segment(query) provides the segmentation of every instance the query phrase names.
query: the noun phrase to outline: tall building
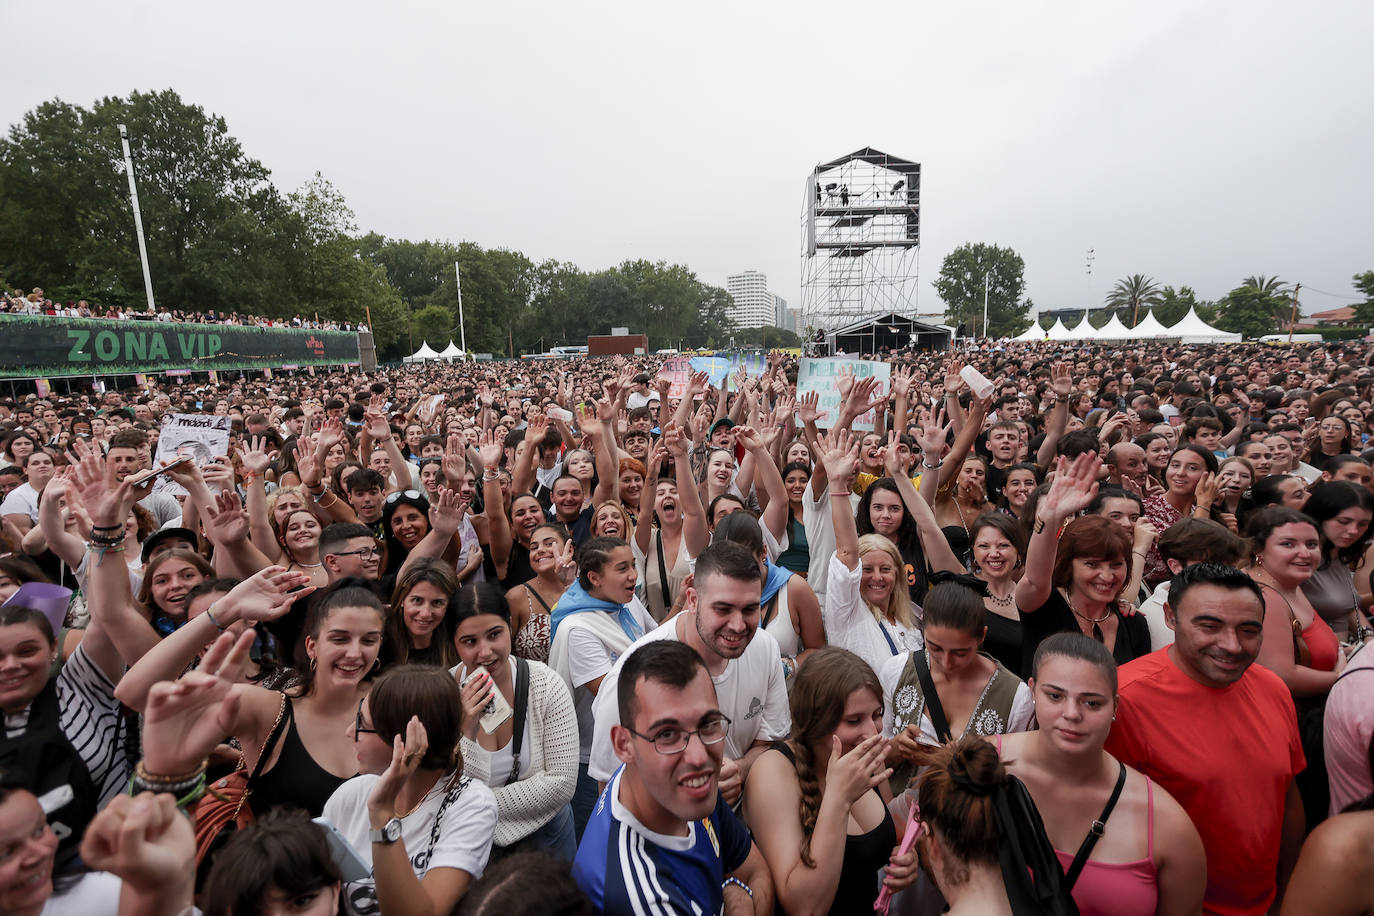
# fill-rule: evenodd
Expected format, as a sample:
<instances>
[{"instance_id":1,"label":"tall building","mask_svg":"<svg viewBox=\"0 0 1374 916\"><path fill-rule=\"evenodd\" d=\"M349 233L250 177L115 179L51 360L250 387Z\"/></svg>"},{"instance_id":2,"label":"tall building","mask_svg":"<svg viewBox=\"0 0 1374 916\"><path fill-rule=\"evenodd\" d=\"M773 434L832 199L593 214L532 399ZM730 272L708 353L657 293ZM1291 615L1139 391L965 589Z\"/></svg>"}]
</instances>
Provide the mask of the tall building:
<instances>
[{"instance_id":1,"label":"tall building","mask_svg":"<svg viewBox=\"0 0 1374 916\"><path fill-rule=\"evenodd\" d=\"M776 327L783 329L787 329L787 319L788 305L787 300L780 296L774 295L774 312L775 318L774 323Z\"/></svg>"},{"instance_id":2,"label":"tall building","mask_svg":"<svg viewBox=\"0 0 1374 916\"><path fill-rule=\"evenodd\" d=\"M768 291L766 275L761 272L753 270L747 270L739 274L727 276L727 290L734 301L730 316L738 328L754 328L774 325L776 316L774 303L775 297Z\"/></svg>"}]
</instances>

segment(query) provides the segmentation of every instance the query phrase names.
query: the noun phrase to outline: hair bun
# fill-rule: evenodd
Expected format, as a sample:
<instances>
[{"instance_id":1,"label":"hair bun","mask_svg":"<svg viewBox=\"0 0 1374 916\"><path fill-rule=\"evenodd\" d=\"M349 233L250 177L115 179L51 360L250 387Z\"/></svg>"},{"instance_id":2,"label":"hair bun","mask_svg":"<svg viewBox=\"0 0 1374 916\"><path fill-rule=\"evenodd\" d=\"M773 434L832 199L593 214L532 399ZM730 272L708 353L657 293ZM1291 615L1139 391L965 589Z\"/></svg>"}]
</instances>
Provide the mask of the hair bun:
<instances>
[{"instance_id":1,"label":"hair bun","mask_svg":"<svg viewBox=\"0 0 1374 916\"><path fill-rule=\"evenodd\" d=\"M999 756L991 744L985 740L979 739L957 742L947 768L952 782L968 793L977 796L992 795L1006 781L1006 773Z\"/></svg>"}]
</instances>

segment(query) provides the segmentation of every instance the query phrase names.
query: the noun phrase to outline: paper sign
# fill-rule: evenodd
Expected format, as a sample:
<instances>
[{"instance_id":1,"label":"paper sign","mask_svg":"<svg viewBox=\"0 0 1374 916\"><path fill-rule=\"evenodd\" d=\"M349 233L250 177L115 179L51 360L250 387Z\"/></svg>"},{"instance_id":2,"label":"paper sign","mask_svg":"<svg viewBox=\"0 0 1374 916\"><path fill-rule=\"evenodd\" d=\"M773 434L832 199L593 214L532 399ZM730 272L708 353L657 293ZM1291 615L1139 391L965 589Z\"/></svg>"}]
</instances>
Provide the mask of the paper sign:
<instances>
[{"instance_id":1,"label":"paper sign","mask_svg":"<svg viewBox=\"0 0 1374 916\"><path fill-rule=\"evenodd\" d=\"M140 373L136 373L134 377L136 385L141 389L148 387L148 380L146 374Z\"/></svg>"},{"instance_id":2,"label":"paper sign","mask_svg":"<svg viewBox=\"0 0 1374 916\"><path fill-rule=\"evenodd\" d=\"M49 380L45 378L36 378L35 383L37 393L40 398L48 398L51 394L51 386Z\"/></svg>"},{"instance_id":3,"label":"paper sign","mask_svg":"<svg viewBox=\"0 0 1374 916\"><path fill-rule=\"evenodd\" d=\"M707 373L710 383L714 386L719 386L722 380L743 367L748 375L759 376L767 369L767 355L761 351L743 352L724 352L711 355L690 358L690 366L693 371Z\"/></svg>"},{"instance_id":4,"label":"paper sign","mask_svg":"<svg viewBox=\"0 0 1374 916\"><path fill-rule=\"evenodd\" d=\"M197 467L203 468L216 458L228 455L229 437L232 421L230 417L199 414L170 414L163 417L153 467L183 455L191 455ZM174 496L184 494L184 489L165 475L156 478L153 492L163 492Z\"/></svg>"},{"instance_id":5,"label":"paper sign","mask_svg":"<svg viewBox=\"0 0 1374 916\"><path fill-rule=\"evenodd\" d=\"M671 399L681 399L685 393L692 371L691 360L682 356L666 360L657 376L669 379L670 386L667 396Z\"/></svg>"},{"instance_id":6,"label":"paper sign","mask_svg":"<svg viewBox=\"0 0 1374 916\"><path fill-rule=\"evenodd\" d=\"M219 381L217 370L211 368L208 372L208 379L210 384L217 385Z\"/></svg>"},{"instance_id":7,"label":"paper sign","mask_svg":"<svg viewBox=\"0 0 1374 916\"><path fill-rule=\"evenodd\" d=\"M801 359L797 385L798 398L813 391L819 393L818 410L828 416L817 424L824 428L836 422L843 401L837 383L838 377L845 366L852 369L855 380L873 376L880 380L873 394L874 398L888 393L891 369L890 363L843 358L825 359ZM873 430L875 420L874 411L869 411L854 419L852 430L868 432Z\"/></svg>"}]
</instances>

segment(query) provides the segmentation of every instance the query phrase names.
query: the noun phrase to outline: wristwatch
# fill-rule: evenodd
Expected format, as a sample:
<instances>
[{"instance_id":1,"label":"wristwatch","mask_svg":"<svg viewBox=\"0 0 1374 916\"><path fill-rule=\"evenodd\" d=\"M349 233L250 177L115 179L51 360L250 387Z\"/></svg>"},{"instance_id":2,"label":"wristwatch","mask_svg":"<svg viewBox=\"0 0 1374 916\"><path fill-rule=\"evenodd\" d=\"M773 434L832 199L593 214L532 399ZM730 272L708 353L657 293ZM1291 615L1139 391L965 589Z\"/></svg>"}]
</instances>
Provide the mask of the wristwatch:
<instances>
[{"instance_id":1,"label":"wristwatch","mask_svg":"<svg viewBox=\"0 0 1374 916\"><path fill-rule=\"evenodd\" d=\"M386 822L381 829L372 829L369 834L370 842L374 844L391 845L401 838L402 824L399 818L393 817Z\"/></svg>"}]
</instances>

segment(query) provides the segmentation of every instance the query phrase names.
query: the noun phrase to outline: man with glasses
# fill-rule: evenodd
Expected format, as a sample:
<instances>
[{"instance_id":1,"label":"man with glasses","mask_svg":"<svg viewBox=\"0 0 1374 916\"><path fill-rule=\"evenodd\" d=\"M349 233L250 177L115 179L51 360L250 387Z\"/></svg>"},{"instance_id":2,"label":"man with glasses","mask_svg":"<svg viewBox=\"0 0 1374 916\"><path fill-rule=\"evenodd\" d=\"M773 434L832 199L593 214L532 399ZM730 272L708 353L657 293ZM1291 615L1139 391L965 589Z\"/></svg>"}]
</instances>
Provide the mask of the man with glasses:
<instances>
[{"instance_id":1,"label":"man with glasses","mask_svg":"<svg viewBox=\"0 0 1374 916\"><path fill-rule=\"evenodd\" d=\"M382 548L366 525L352 523L335 523L326 527L320 535L319 554L331 585L342 578L355 577L376 581L379 576Z\"/></svg>"},{"instance_id":2,"label":"man with glasses","mask_svg":"<svg viewBox=\"0 0 1374 916\"><path fill-rule=\"evenodd\" d=\"M614 915L648 913L772 913L773 906L770 874L747 829L736 819L718 788L730 718L720 710L712 677L700 654L680 641L662 639L645 645L626 657L615 692L620 723L612 728L611 739L620 765L602 795L584 833L573 867L574 878L599 912Z\"/></svg>"},{"instance_id":3,"label":"man with glasses","mask_svg":"<svg viewBox=\"0 0 1374 916\"><path fill-rule=\"evenodd\" d=\"M618 755L612 735L615 727L626 722L615 702L617 685L623 666L640 648L662 639L686 643L704 660L722 709L728 718L720 776L720 790L729 805L738 802L750 766L771 742L787 738L791 724L783 669L779 662L780 650L774 637L759 628L762 573L759 563L746 547L732 541L718 541L709 545L696 560L693 585L687 589L685 609L642 637L605 676L593 704L594 726L588 773L601 783L610 778Z\"/></svg>"}]
</instances>

